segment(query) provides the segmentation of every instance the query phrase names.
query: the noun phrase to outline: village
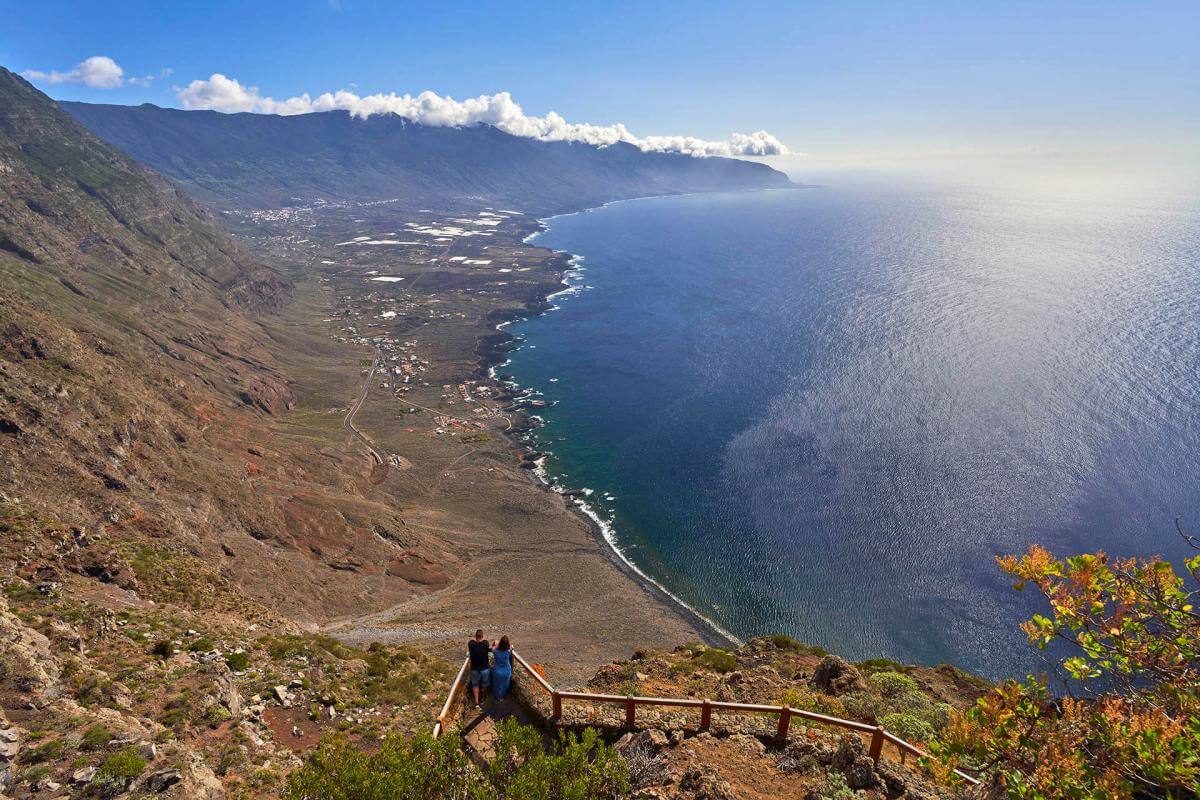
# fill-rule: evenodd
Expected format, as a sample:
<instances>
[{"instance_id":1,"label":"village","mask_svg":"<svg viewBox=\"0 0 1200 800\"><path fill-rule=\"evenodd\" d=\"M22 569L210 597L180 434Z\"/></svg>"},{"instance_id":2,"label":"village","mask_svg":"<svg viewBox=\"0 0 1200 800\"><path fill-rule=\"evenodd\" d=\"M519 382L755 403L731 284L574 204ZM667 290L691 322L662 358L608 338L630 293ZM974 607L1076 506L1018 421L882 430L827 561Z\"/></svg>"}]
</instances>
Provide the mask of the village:
<instances>
[{"instance_id":1,"label":"village","mask_svg":"<svg viewBox=\"0 0 1200 800\"><path fill-rule=\"evenodd\" d=\"M513 398L508 388L494 379L489 368L503 362L509 336L496 328L525 309L545 308L545 297L561 288L562 273L570 266L566 256L526 245L524 240L538 229L538 224L514 209L460 209L403 211L391 203L343 204L312 200L288 209L252 213L244 216L245 234L256 238L258 246L289 262L306 261L331 299L324 320L332 340L364 349L357 374L368 384L373 428L365 434L378 440L377 418L384 413L394 431L478 445L504 433L516 432L536 422L525 411L545 406L527 397ZM382 456L394 463L404 457L393 453Z\"/></svg>"}]
</instances>

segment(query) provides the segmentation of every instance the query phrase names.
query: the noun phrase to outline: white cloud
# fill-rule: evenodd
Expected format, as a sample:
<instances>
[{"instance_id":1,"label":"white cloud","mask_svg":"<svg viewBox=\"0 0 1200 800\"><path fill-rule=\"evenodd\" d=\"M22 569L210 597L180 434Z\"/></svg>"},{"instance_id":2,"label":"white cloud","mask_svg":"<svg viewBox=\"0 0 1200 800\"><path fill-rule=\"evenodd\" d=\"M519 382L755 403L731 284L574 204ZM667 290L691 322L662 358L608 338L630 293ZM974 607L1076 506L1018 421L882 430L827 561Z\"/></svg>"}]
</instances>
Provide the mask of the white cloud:
<instances>
[{"instance_id":1,"label":"white cloud","mask_svg":"<svg viewBox=\"0 0 1200 800\"><path fill-rule=\"evenodd\" d=\"M112 58L105 56L91 56L66 72L52 71L26 70L21 74L29 79L54 84L82 84L91 88L108 89L120 87L124 82L124 71ZM132 79L132 83L141 79Z\"/></svg>"},{"instance_id":2,"label":"white cloud","mask_svg":"<svg viewBox=\"0 0 1200 800\"><path fill-rule=\"evenodd\" d=\"M446 127L488 124L514 135L550 141L576 141L601 146L627 142L647 151L681 153L698 156L751 156L784 155L790 152L778 139L765 131L750 134L734 133L725 141L710 141L688 136L634 136L623 124L601 125L568 122L555 111L541 117L527 115L507 91L459 101L427 91L416 96L391 93L362 96L346 90L311 97L308 93L281 100L262 96L256 87L243 85L235 79L216 73L206 80L195 80L176 93L184 108L286 115L335 110L344 110L361 119L375 114L392 113L424 125Z\"/></svg>"}]
</instances>

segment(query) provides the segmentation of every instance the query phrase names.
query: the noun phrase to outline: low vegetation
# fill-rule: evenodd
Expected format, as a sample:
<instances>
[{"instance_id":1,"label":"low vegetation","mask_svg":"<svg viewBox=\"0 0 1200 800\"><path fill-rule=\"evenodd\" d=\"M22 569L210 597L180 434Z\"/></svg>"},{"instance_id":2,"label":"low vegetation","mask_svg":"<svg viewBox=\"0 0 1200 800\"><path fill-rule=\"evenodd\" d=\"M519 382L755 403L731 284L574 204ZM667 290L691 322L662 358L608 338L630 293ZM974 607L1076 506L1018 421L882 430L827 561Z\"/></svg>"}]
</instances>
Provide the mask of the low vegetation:
<instances>
[{"instance_id":1,"label":"low vegetation","mask_svg":"<svg viewBox=\"0 0 1200 800\"><path fill-rule=\"evenodd\" d=\"M508 798L512 800L615 800L629 791L628 769L623 759L592 730L578 736L565 734L548 750L538 730L506 720L500 724L496 758L486 766L478 769L463 750L463 741L453 734L436 739L424 732L408 738L393 734L385 738L378 752L367 753L344 738L327 739L288 780L284 795L290 800L417 800Z\"/></svg>"},{"instance_id":2,"label":"low vegetation","mask_svg":"<svg viewBox=\"0 0 1200 800\"><path fill-rule=\"evenodd\" d=\"M930 765L949 781L953 767L979 770L1001 792L1015 800L1029 798L1187 798L1200 796L1200 616L1195 607L1200 588L1200 554L1184 560L1184 576L1162 559L1115 559L1099 553L1060 560L1038 546L1022 556L999 559L1000 566L1018 579L1017 587L1034 586L1050 604L1050 616L1036 614L1022 626L1031 643L1040 649L1067 648L1057 665L1065 696L1053 697L1046 676L1004 682L963 713L955 713L944 735L931 744ZM1200 550L1200 540L1179 530L1190 546Z\"/></svg>"}]
</instances>

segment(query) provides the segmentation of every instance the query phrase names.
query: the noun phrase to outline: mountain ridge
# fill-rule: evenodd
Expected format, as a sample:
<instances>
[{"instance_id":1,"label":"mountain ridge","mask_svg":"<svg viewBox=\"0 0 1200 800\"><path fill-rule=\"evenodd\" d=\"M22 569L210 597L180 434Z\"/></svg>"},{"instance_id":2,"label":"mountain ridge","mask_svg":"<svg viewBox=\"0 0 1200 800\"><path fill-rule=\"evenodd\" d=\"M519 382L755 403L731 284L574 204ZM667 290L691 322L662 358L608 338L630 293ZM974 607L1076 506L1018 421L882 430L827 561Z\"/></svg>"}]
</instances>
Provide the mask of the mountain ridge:
<instances>
[{"instance_id":1,"label":"mountain ridge","mask_svg":"<svg viewBox=\"0 0 1200 800\"><path fill-rule=\"evenodd\" d=\"M516 205L524 211L542 214L575 210L615 200L654 195L787 187L794 186L786 175L764 164L730 158L647 152L625 142L603 147L578 142L546 141L511 135L492 126L436 127L418 124L394 114L357 118L342 110L289 116L168 109L148 104L129 106L61 102L59 106L99 137L186 188L198 199L217 208L270 208L311 201L396 200L411 205L461 203Z\"/></svg>"}]
</instances>

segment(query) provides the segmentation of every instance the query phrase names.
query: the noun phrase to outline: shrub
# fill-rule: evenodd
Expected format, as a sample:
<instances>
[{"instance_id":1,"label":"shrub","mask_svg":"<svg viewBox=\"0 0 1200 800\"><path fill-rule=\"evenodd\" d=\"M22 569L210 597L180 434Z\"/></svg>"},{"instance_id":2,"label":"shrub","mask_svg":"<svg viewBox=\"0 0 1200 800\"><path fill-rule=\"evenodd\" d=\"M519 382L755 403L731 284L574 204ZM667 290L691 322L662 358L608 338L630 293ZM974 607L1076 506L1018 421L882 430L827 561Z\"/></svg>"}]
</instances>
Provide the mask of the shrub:
<instances>
[{"instance_id":1,"label":"shrub","mask_svg":"<svg viewBox=\"0 0 1200 800\"><path fill-rule=\"evenodd\" d=\"M1200 615L1194 610L1200 598L1200 553L1184 560L1185 578L1162 559L1112 559L1101 553L1058 559L1036 545L1023 556L998 559L1001 568L1018 578L1017 588L1033 584L1048 603L1050 616L1036 614L1021 626L1031 644L1042 650L1053 645L1070 648L1057 664L1071 695L1060 699L1051 698L1045 677L1007 682L991 690L965 713L955 713L941 739L929 742L929 765L943 778L954 780L952 768L982 768L984 776L1010 797L1178 798L1200 796ZM1200 551L1200 539L1178 529L1186 544Z\"/></svg>"},{"instance_id":2,"label":"shrub","mask_svg":"<svg viewBox=\"0 0 1200 800\"><path fill-rule=\"evenodd\" d=\"M25 750L21 755L20 759L22 763L31 764L37 764L58 759L65 752L67 745L66 739L57 738L46 741L35 747Z\"/></svg>"},{"instance_id":3,"label":"shrub","mask_svg":"<svg viewBox=\"0 0 1200 800\"><path fill-rule=\"evenodd\" d=\"M877 723L879 719L895 710L893 703L873 692L857 692L840 697L845 708L853 718L873 723Z\"/></svg>"},{"instance_id":4,"label":"shrub","mask_svg":"<svg viewBox=\"0 0 1200 800\"><path fill-rule=\"evenodd\" d=\"M816 786L808 796L818 798L822 800L855 800L857 793L849 787L843 774L839 772L830 772L821 783Z\"/></svg>"},{"instance_id":5,"label":"shrub","mask_svg":"<svg viewBox=\"0 0 1200 800\"><path fill-rule=\"evenodd\" d=\"M932 726L924 720L911 714L899 713L891 713L879 720L879 724L888 731L902 738L915 743L924 743L930 741L933 737L935 732Z\"/></svg>"},{"instance_id":6,"label":"shrub","mask_svg":"<svg viewBox=\"0 0 1200 800\"><path fill-rule=\"evenodd\" d=\"M909 669L909 667L893 660L884 658L875 658L859 662L858 666L863 672L870 673L885 671L901 673L906 673Z\"/></svg>"},{"instance_id":7,"label":"shrub","mask_svg":"<svg viewBox=\"0 0 1200 800\"><path fill-rule=\"evenodd\" d=\"M235 652L225 655L225 661L228 667L233 671L238 672L243 671L249 667L250 661L250 655L245 652Z\"/></svg>"},{"instance_id":8,"label":"shrub","mask_svg":"<svg viewBox=\"0 0 1200 800\"><path fill-rule=\"evenodd\" d=\"M366 753L340 737L328 738L288 780L283 796L292 800L395 800L438 800L442 798L522 800L617 800L629 791L628 771L622 759L591 730L578 737L563 733L553 752L546 752L540 732L507 719L500 724L495 760L477 770L463 751L461 738L450 734L437 739L424 732L407 739L393 733L385 738L378 752Z\"/></svg>"},{"instance_id":9,"label":"shrub","mask_svg":"<svg viewBox=\"0 0 1200 800\"><path fill-rule=\"evenodd\" d=\"M870 686L881 695L887 698L891 698L910 693L918 692L919 688L915 680L908 676L897 672L889 671L883 671L872 674L868 679Z\"/></svg>"},{"instance_id":10,"label":"shrub","mask_svg":"<svg viewBox=\"0 0 1200 800\"><path fill-rule=\"evenodd\" d=\"M153 645L150 652L157 657L165 660L170 658L174 653L174 648L171 642L167 640L160 640Z\"/></svg>"},{"instance_id":11,"label":"shrub","mask_svg":"<svg viewBox=\"0 0 1200 800\"><path fill-rule=\"evenodd\" d=\"M919 718L927 723L937 732L942 729L950 722L951 708L948 704L935 702L919 691L907 693L891 701L895 712L906 714Z\"/></svg>"},{"instance_id":12,"label":"shrub","mask_svg":"<svg viewBox=\"0 0 1200 800\"><path fill-rule=\"evenodd\" d=\"M781 698L780 703L789 707L836 717L846 717L847 709L839 698L812 691L788 689L784 692Z\"/></svg>"},{"instance_id":13,"label":"shrub","mask_svg":"<svg viewBox=\"0 0 1200 800\"><path fill-rule=\"evenodd\" d=\"M803 643L789 635L783 634L774 634L767 638L777 649L820 656L827 655L827 651L820 647Z\"/></svg>"},{"instance_id":14,"label":"shrub","mask_svg":"<svg viewBox=\"0 0 1200 800\"><path fill-rule=\"evenodd\" d=\"M94 724L86 729L81 736L80 747L85 750L93 750L101 748L114 738L111 731L101 724Z\"/></svg>"},{"instance_id":15,"label":"shrub","mask_svg":"<svg viewBox=\"0 0 1200 800\"><path fill-rule=\"evenodd\" d=\"M207 637L201 637L192 641L188 646L188 650L192 652L210 652L214 647L214 643L212 639Z\"/></svg>"},{"instance_id":16,"label":"shrub","mask_svg":"<svg viewBox=\"0 0 1200 800\"><path fill-rule=\"evenodd\" d=\"M102 763L94 778L100 781L116 781L125 782L139 776L147 765L146 759L141 755L136 747L131 745L123 748L109 755Z\"/></svg>"},{"instance_id":17,"label":"shrub","mask_svg":"<svg viewBox=\"0 0 1200 800\"><path fill-rule=\"evenodd\" d=\"M604 743L595 729L587 729L579 736L562 731L553 753L545 752L541 735L536 729L507 720L501 723L497 756L487 769L488 780L501 796L515 800L586 798L597 800L622 798L629 792L629 777L627 765L611 746Z\"/></svg>"},{"instance_id":18,"label":"shrub","mask_svg":"<svg viewBox=\"0 0 1200 800\"><path fill-rule=\"evenodd\" d=\"M717 672L726 673L736 669L737 665L735 656L728 651L718 648L710 648L693 657L696 662Z\"/></svg>"},{"instance_id":19,"label":"shrub","mask_svg":"<svg viewBox=\"0 0 1200 800\"><path fill-rule=\"evenodd\" d=\"M24 780L28 781L32 784L35 784L51 775L53 770L47 765L44 764L31 767L23 772L23 776Z\"/></svg>"}]
</instances>

